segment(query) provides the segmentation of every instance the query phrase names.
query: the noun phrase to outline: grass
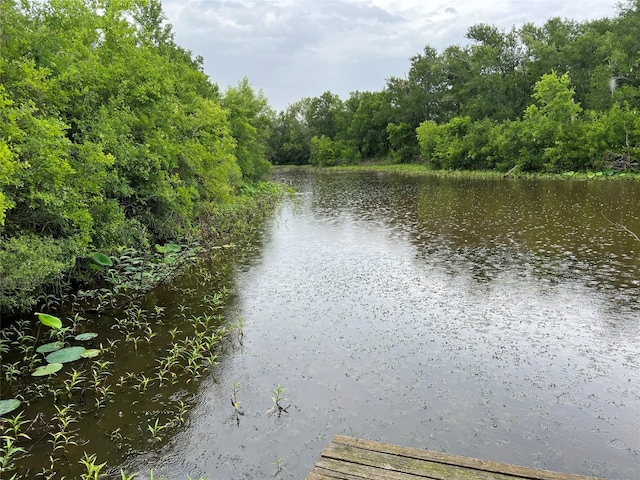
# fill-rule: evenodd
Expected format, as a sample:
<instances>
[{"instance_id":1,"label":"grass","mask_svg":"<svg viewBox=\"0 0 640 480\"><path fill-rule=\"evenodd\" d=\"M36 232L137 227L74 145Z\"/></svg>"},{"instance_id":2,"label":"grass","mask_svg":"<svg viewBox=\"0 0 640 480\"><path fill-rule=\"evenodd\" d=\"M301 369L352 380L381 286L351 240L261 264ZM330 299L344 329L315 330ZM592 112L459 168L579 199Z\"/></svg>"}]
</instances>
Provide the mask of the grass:
<instances>
[{"instance_id":1,"label":"grass","mask_svg":"<svg viewBox=\"0 0 640 480\"><path fill-rule=\"evenodd\" d=\"M399 174L409 176L426 176L444 178L479 179L501 179L506 178L529 179L579 180L585 181L590 180L640 180L640 173L626 172L616 173L612 171L547 173L515 171L509 174L492 170L433 170L422 164L398 164L370 162L356 165L346 165L322 168L310 166L279 166L273 168L282 170L303 169L310 169L321 172L377 172Z\"/></svg>"}]
</instances>

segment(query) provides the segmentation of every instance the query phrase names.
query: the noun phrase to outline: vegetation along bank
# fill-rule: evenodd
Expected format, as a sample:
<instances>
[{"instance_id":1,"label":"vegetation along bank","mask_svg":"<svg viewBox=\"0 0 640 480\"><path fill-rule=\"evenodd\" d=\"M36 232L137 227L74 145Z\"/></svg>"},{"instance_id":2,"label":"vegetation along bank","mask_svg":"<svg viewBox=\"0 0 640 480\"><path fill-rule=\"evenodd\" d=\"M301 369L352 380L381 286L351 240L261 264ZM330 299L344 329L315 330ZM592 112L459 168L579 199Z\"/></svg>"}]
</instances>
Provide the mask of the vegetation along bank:
<instances>
[{"instance_id":1,"label":"vegetation along bank","mask_svg":"<svg viewBox=\"0 0 640 480\"><path fill-rule=\"evenodd\" d=\"M301 100L276 113L261 92L255 92L246 78L224 92L203 73L203 59L177 45L158 0L134 0L122 2L20 2L8 0L1 2L0 123L0 310L6 314L37 309L49 295L69 291L91 274L89 258L94 253L114 254L121 247L152 253L156 244L194 245L211 236L220 213L247 205L246 199L256 196L271 164L340 165L374 161L423 164L434 170L486 170L512 174L530 172L634 176L640 154L640 0L621 1L616 16L582 23L553 17L542 25L526 24L504 31L482 23L468 28L468 45L453 45L440 52L429 46L410 59L410 68L405 78L389 77L382 91L353 92L345 101L330 92Z\"/></svg>"},{"instance_id":2,"label":"vegetation along bank","mask_svg":"<svg viewBox=\"0 0 640 480\"><path fill-rule=\"evenodd\" d=\"M411 58L406 78L390 77L381 91L355 91L345 101L330 92L295 102L279 113L272 110L266 98L245 79L223 91L203 72L203 59L177 45L158 0L89 1L83 0L0 1L0 318L20 319L2 336L2 393L18 397L1 406L2 415L43 398L53 399L47 413L3 422L1 462L3 471L22 479L36 472L19 470L38 449L36 434L49 438L48 458L40 469L42 478L60 478L71 463L86 466L87 478L98 478L101 465L93 452L70 460L76 441L69 426L90 409L97 415L113 401L114 389L147 391L150 371L120 372L104 357L84 370L74 370L62 381L41 382L37 377L52 377L64 362L42 360L64 344L83 357L116 355L118 342L127 347L145 343L159 350L174 342L179 349L163 351L162 362L153 374L159 391L182 378L187 383L202 376L207 364L214 365L218 349L242 342L242 322L230 332L219 326L223 292L202 300L201 313L183 312L184 337L176 340L177 328L159 334L153 327L168 322L162 309L144 312L136 301L155 286L192 267L194 279L211 275L198 259L223 255L227 248L251 236L282 190L267 182L270 165L352 166L386 161L403 172L432 171L501 176L541 174L572 178L637 178L640 147L640 0L623 0L615 17L580 23L553 17L543 25L525 24L505 32L484 23L469 27L467 46L453 45L440 52L429 46ZM81 344L97 338L83 326L93 314L123 310L113 325L121 336L85 349ZM154 442L165 425L180 426L186 405L176 403L171 420L145 424ZM112 440L127 445L136 443L118 431ZM45 313L72 312L62 319Z\"/></svg>"}]
</instances>

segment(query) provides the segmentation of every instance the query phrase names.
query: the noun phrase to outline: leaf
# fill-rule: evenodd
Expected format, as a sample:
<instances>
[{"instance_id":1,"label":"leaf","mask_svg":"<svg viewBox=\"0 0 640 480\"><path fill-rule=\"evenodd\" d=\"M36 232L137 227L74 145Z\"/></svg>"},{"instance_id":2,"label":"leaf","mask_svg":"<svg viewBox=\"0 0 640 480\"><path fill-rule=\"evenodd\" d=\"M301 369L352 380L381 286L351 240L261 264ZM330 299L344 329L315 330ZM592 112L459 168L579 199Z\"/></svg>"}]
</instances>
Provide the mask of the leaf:
<instances>
[{"instance_id":1,"label":"leaf","mask_svg":"<svg viewBox=\"0 0 640 480\"><path fill-rule=\"evenodd\" d=\"M171 243L168 243L164 246L167 252L174 253L180 252L182 247L179 245Z\"/></svg>"},{"instance_id":2,"label":"leaf","mask_svg":"<svg viewBox=\"0 0 640 480\"><path fill-rule=\"evenodd\" d=\"M81 357L84 358L92 358L97 357L100 353L101 351L98 349L87 349L82 353Z\"/></svg>"},{"instance_id":3,"label":"leaf","mask_svg":"<svg viewBox=\"0 0 640 480\"><path fill-rule=\"evenodd\" d=\"M110 266L114 265L110 257L102 253L97 253L91 255L90 259L95 263L102 266Z\"/></svg>"},{"instance_id":4,"label":"leaf","mask_svg":"<svg viewBox=\"0 0 640 480\"><path fill-rule=\"evenodd\" d=\"M51 375L56 373L63 368L63 363L50 363L43 366L38 367L31 375L36 377L41 376Z\"/></svg>"},{"instance_id":5,"label":"leaf","mask_svg":"<svg viewBox=\"0 0 640 480\"><path fill-rule=\"evenodd\" d=\"M155 244L155 248L158 253L164 253L162 254L171 253L175 253L180 252L182 248L180 245L172 243L168 243L163 246Z\"/></svg>"},{"instance_id":6,"label":"leaf","mask_svg":"<svg viewBox=\"0 0 640 480\"><path fill-rule=\"evenodd\" d=\"M56 329L60 329L62 326L62 322L58 317L51 315L43 313L36 313L41 323L46 326Z\"/></svg>"},{"instance_id":7,"label":"leaf","mask_svg":"<svg viewBox=\"0 0 640 480\"><path fill-rule=\"evenodd\" d=\"M56 341L56 342L40 345L36 350L36 352L44 354L46 353L50 353L61 349L64 347L64 342L60 341Z\"/></svg>"},{"instance_id":8,"label":"leaf","mask_svg":"<svg viewBox=\"0 0 640 480\"><path fill-rule=\"evenodd\" d=\"M87 341L97 337L99 333L91 332L86 332L77 335L73 338L78 341Z\"/></svg>"},{"instance_id":9,"label":"leaf","mask_svg":"<svg viewBox=\"0 0 640 480\"><path fill-rule=\"evenodd\" d=\"M2 416L16 409L20 406L21 402L20 400L14 399L7 399L5 400L0 400L0 416Z\"/></svg>"},{"instance_id":10,"label":"leaf","mask_svg":"<svg viewBox=\"0 0 640 480\"><path fill-rule=\"evenodd\" d=\"M84 347L78 346L72 347L67 347L49 354L45 358L48 363L66 363L78 360L82 357L82 353L86 350Z\"/></svg>"}]
</instances>

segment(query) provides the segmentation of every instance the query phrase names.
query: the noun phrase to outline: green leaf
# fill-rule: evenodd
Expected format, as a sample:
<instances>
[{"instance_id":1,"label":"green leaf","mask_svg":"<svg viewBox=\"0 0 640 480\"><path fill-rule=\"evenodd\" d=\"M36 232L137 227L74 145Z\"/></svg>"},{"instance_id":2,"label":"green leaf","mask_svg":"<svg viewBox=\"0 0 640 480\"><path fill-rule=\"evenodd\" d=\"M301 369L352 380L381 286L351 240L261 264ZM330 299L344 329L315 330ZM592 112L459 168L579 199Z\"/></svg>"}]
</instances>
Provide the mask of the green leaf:
<instances>
[{"instance_id":1,"label":"green leaf","mask_svg":"<svg viewBox=\"0 0 640 480\"><path fill-rule=\"evenodd\" d=\"M92 358L97 357L100 353L101 351L98 349L87 349L82 353L81 357L84 358Z\"/></svg>"},{"instance_id":2,"label":"green leaf","mask_svg":"<svg viewBox=\"0 0 640 480\"><path fill-rule=\"evenodd\" d=\"M31 375L36 377L41 376L45 376L57 373L63 367L62 363L50 363L43 366L38 367Z\"/></svg>"},{"instance_id":3,"label":"green leaf","mask_svg":"<svg viewBox=\"0 0 640 480\"><path fill-rule=\"evenodd\" d=\"M87 332L76 335L74 338L78 341L87 341L92 339L98 336L98 333L92 332Z\"/></svg>"},{"instance_id":4,"label":"green leaf","mask_svg":"<svg viewBox=\"0 0 640 480\"><path fill-rule=\"evenodd\" d=\"M164 247L165 247L166 251L172 253L176 253L181 251L181 246L176 244L171 243L167 243Z\"/></svg>"},{"instance_id":5,"label":"green leaf","mask_svg":"<svg viewBox=\"0 0 640 480\"><path fill-rule=\"evenodd\" d=\"M21 404L20 400L14 399L8 399L4 400L0 400L0 416L2 416L18 408Z\"/></svg>"},{"instance_id":6,"label":"green leaf","mask_svg":"<svg viewBox=\"0 0 640 480\"><path fill-rule=\"evenodd\" d=\"M61 349L64 347L64 342L60 341L59 341L51 343L40 345L36 350L36 352L44 354L46 353L50 353Z\"/></svg>"},{"instance_id":7,"label":"green leaf","mask_svg":"<svg viewBox=\"0 0 640 480\"><path fill-rule=\"evenodd\" d=\"M60 329L62 326L62 322L58 317L51 315L43 313L36 313L41 323L46 326L56 329Z\"/></svg>"},{"instance_id":8,"label":"green leaf","mask_svg":"<svg viewBox=\"0 0 640 480\"><path fill-rule=\"evenodd\" d=\"M46 356L46 361L49 363L66 363L78 360L78 359L82 358L82 355L86 349L80 346L75 346L73 347L69 347L53 352Z\"/></svg>"},{"instance_id":9,"label":"green leaf","mask_svg":"<svg viewBox=\"0 0 640 480\"><path fill-rule=\"evenodd\" d=\"M114 265L110 257L102 253L97 253L91 255L90 259L95 263L101 266L110 266Z\"/></svg>"}]
</instances>

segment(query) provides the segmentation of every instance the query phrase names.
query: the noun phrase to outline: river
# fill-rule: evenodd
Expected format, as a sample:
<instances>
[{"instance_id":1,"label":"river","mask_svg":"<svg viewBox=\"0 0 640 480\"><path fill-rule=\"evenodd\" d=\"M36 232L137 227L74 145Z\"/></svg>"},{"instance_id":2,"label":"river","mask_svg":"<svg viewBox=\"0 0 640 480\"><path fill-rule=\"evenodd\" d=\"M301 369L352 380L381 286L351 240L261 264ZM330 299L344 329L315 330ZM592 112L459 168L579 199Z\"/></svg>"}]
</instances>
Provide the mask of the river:
<instances>
[{"instance_id":1,"label":"river","mask_svg":"<svg viewBox=\"0 0 640 480\"><path fill-rule=\"evenodd\" d=\"M636 479L640 468L640 242L627 231L640 232L640 185L632 182L608 182L410 178L384 173L319 173L295 171L276 172L275 178L296 188L268 223L258 251L236 268L227 315L244 318L243 345L223 356L213 375L202 381L186 425L163 449L131 458L126 467L141 470L153 465L157 475L175 479L201 475L207 479L304 478L332 435L339 434L538 468L617 479ZM287 412L271 413L273 389L283 386ZM229 400L235 384L242 416L236 415Z\"/></svg>"}]
</instances>

